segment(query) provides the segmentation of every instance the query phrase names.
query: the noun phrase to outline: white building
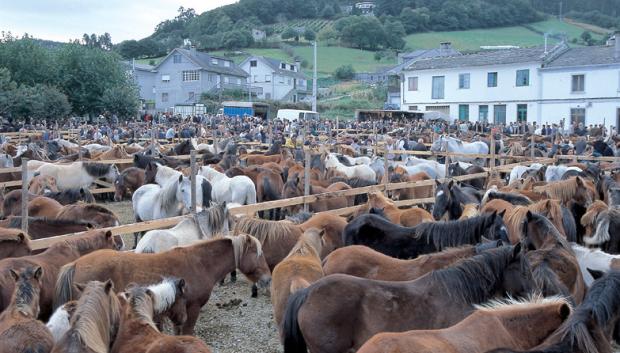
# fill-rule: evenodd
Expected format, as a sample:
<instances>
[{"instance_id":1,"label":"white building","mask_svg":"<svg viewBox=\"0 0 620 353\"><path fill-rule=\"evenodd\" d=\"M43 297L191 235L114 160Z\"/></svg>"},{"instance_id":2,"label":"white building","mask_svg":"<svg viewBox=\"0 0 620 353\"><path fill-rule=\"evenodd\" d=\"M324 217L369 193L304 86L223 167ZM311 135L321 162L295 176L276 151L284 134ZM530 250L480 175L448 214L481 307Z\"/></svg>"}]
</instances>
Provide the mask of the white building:
<instances>
[{"instance_id":1,"label":"white building","mask_svg":"<svg viewBox=\"0 0 620 353\"><path fill-rule=\"evenodd\" d=\"M266 32L262 30L254 28L251 32L253 37L254 41L261 41L265 39L266 39Z\"/></svg>"},{"instance_id":2,"label":"white building","mask_svg":"<svg viewBox=\"0 0 620 353\"><path fill-rule=\"evenodd\" d=\"M252 87L252 91L256 94L259 99L263 99L295 102L303 100L312 93L308 91L307 84L307 78L301 71L300 62L290 63L275 59L261 56L251 56L245 60L239 65L243 70L249 74L249 81Z\"/></svg>"},{"instance_id":3,"label":"white building","mask_svg":"<svg viewBox=\"0 0 620 353\"><path fill-rule=\"evenodd\" d=\"M401 75L401 109L439 111L461 120L507 123L519 121L534 121L540 124L580 121L588 125L593 124L620 125L620 44L611 42L606 46L570 48L563 43L545 53L544 47L485 51L468 55L429 58L414 61L404 68Z\"/></svg>"},{"instance_id":4,"label":"white building","mask_svg":"<svg viewBox=\"0 0 620 353\"><path fill-rule=\"evenodd\" d=\"M362 2L358 2L354 5L356 9L357 9L362 13L360 14L368 16L374 14L374 10L376 6L375 2L369 1L364 1Z\"/></svg>"}]
</instances>

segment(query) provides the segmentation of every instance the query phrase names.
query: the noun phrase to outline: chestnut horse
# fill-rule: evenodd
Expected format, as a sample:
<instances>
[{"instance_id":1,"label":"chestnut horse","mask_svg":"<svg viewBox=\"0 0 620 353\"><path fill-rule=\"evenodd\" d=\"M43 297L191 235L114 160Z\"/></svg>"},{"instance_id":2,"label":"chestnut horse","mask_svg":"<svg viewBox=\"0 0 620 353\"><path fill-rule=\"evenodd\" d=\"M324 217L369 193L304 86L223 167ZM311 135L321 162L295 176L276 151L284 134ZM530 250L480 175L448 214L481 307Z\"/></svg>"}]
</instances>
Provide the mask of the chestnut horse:
<instances>
[{"instance_id":1,"label":"chestnut horse","mask_svg":"<svg viewBox=\"0 0 620 353\"><path fill-rule=\"evenodd\" d=\"M121 249L122 245L116 242L110 231L94 230L84 235L73 237L56 243L40 254L15 258L7 258L0 261L0 296L0 311L8 306L10 302L10 298L14 288L14 284L12 279L8 278L6 274L9 269L21 269L31 266L40 266L44 271L41 280L42 285L40 299L40 318L47 319L52 312L53 290L59 272L62 266L86 254L99 249Z\"/></svg>"},{"instance_id":2,"label":"chestnut horse","mask_svg":"<svg viewBox=\"0 0 620 353\"><path fill-rule=\"evenodd\" d=\"M376 208L382 210L388 220L389 220L393 223L407 227L413 227L423 222L433 222L434 220L431 214L427 211L421 208L415 207L407 209L399 209L393 201L386 197L380 192L368 193L368 202L354 213L354 217L366 213L368 213L371 208Z\"/></svg>"},{"instance_id":3,"label":"chestnut horse","mask_svg":"<svg viewBox=\"0 0 620 353\"><path fill-rule=\"evenodd\" d=\"M352 206L352 198L347 197L327 195L309 204L309 208L311 212L320 212ZM304 195L304 180L296 176L284 183L282 191L282 198L292 198L302 196ZM341 182L338 182L330 185L326 188L319 186L309 185L309 194L312 195L351 189L351 187L345 183ZM295 205L284 208L287 215L292 215L299 212L303 207L303 205Z\"/></svg>"},{"instance_id":4,"label":"chestnut horse","mask_svg":"<svg viewBox=\"0 0 620 353\"><path fill-rule=\"evenodd\" d=\"M268 285L271 278L269 269L262 253L262 247L256 238L248 235L239 235L200 242L190 246L176 248L162 253L150 254L141 254L103 250L86 255L63 267L59 275L56 285L55 307L74 299L75 293L73 284L87 281L112 279L119 288L124 288L131 283L142 285L159 281L162 276L172 276L185 279L187 286L186 299L187 319L182 330L182 334L192 334L202 306L206 304L216 283L237 268L253 282L258 282L262 286Z\"/></svg>"},{"instance_id":5,"label":"chestnut horse","mask_svg":"<svg viewBox=\"0 0 620 353\"><path fill-rule=\"evenodd\" d=\"M54 177L45 175L38 175L33 177L30 181L28 189L29 192L38 195L43 195L49 192L57 192L59 191L56 183L56 179Z\"/></svg>"},{"instance_id":6,"label":"chestnut horse","mask_svg":"<svg viewBox=\"0 0 620 353\"><path fill-rule=\"evenodd\" d=\"M524 349L529 349L537 346L564 323L571 313L571 306L564 297L552 297L548 298L536 297L534 299L520 301L512 299L502 301L492 301L486 304L478 306L475 312L457 324L448 328L435 330L416 330L399 333L381 333L374 336L359 349L357 353L388 353L411 352L440 353L484 353L497 348ZM527 321L527 325L522 324Z\"/></svg>"},{"instance_id":7,"label":"chestnut horse","mask_svg":"<svg viewBox=\"0 0 620 353\"><path fill-rule=\"evenodd\" d=\"M39 297L42 284L40 279L43 275L42 267L36 266L34 267L28 267L18 270L10 268L8 272L12 280L14 289L7 307L0 315L0 338L1 346L0 351L5 352L50 352L54 344L53 338L50 332L44 324L36 319L39 313Z\"/></svg>"},{"instance_id":8,"label":"chestnut horse","mask_svg":"<svg viewBox=\"0 0 620 353\"><path fill-rule=\"evenodd\" d=\"M30 237L19 229L5 228L0 228L0 260L5 258L26 256L31 254Z\"/></svg>"},{"instance_id":9,"label":"chestnut horse","mask_svg":"<svg viewBox=\"0 0 620 353\"><path fill-rule=\"evenodd\" d=\"M29 234L32 240L73 233L86 231L93 228L92 224L73 220L49 220L44 218L28 217L28 228ZM7 219L0 221L0 227L16 229L21 229L22 217L18 216L12 216Z\"/></svg>"},{"instance_id":10,"label":"chestnut horse","mask_svg":"<svg viewBox=\"0 0 620 353\"><path fill-rule=\"evenodd\" d=\"M207 346L198 338L191 336L170 336L160 332L157 328L153 319L157 299L154 293L146 287L135 286L126 291L126 299L121 296L120 300L122 308L120 324L114 343L110 352L117 353L211 353Z\"/></svg>"},{"instance_id":11,"label":"chestnut horse","mask_svg":"<svg viewBox=\"0 0 620 353\"><path fill-rule=\"evenodd\" d=\"M323 277L323 272L319 255L321 251L323 231L313 228L311 228L303 234L285 259L278 263L272 272L271 297L274 313L274 319L279 332L281 333L281 324L284 311L290 295L300 289L308 287L312 283Z\"/></svg>"},{"instance_id":12,"label":"chestnut horse","mask_svg":"<svg viewBox=\"0 0 620 353\"><path fill-rule=\"evenodd\" d=\"M122 171L119 176L114 182L115 192L114 197L114 201L118 202L123 200L126 196L130 196L141 186L145 184L145 170L135 167L131 167Z\"/></svg>"},{"instance_id":13,"label":"chestnut horse","mask_svg":"<svg viewBox=\"0 0 620 353\"><path fill-rule=\"evenodd\" d=\"M118 217L111 211L103 206L96 204L79 203L70 205L63 206L57 201L40 195L28 203L28 215L34 217L41 217L49 219L66 220L81 222L87 222L98 228L111 227L121 225Z\"/></svg>"},{"instance_id":14,"label":"chestnut horse","mask_svg":"<svg viewBox=\"0 0 620 353\"><path fill-rule=\"evenodd\" d=\"M431 184L426 186L417 186L406 188L396 189L391 191L391 195L394 200L404 200L424 198L428 198L433 197L433 188ZM423 172L419 172L412 175L408 175L400 174L396 173L391 175L390 180L391 183L411 182L430 180L432 179L427 173Z\"/></svg>"}]
</instances>

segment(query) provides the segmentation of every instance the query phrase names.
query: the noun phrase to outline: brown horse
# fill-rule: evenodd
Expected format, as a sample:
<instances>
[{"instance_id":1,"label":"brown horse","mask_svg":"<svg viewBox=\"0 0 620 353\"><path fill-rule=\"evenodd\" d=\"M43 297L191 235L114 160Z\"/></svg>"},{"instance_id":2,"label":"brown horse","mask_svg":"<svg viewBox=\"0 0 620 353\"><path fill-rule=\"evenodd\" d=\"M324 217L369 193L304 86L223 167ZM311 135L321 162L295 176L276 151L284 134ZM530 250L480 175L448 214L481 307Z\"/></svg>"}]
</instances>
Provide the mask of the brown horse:
<instances>
[{"instance_id":1,"label":"brown horse","mask_svg":"<svg viewBox=\"0 0 620 353\"><path fill-rule=\"evenodd\" d=\"M288 150L284 149L279 154L266 156L266 155L255 154L251 154L241 155L239 158L240 161L245 163L246 166L259 165L270 162L279 163L284 159L286 159L289 154Z\"/></svg>"},{"instance_id":2,"label":"brown horse","mask_svg":"<svg viewBox=\"0 0 620 353\"><path fill-rule=\"evenodd\" d=\"M172 276L185 279L187 286L186 299L187 319L182 330L182 334L192 334L201 308L208 300L214 285L235 269L239 269L243 273L252 281L267 286L271 278L269 269L262 254L262 248L257 239L248 235L240 235L199 242L191 246L175 248L169 251L155 254L139 254L128 252L118 252L103 250L84 256L62 268L56 286L55 304L58 306L73 299L76 293L73 284L91 280L101 280L112 279L119 288L125 288L131 283L143 285L159 281L162 276Z\"/></svg>"},{"instance_id":3,"label":"brown horse","mask_svg":"<svg viewBox=\"0 0 620 353\"><path fill-rule=\"evenodd\" d=\"M325 275L340 273L368 279L387 281L407 281L414 280L434 270L445 268L477 254L476 247L471 245L456 248L452 248L436 253L423 255L411 260L401 260L383 254L365 246L357 245L350 245L336 250L326 257L322 264Z\"/></svg>"},{"instance_id":4,"label":"brown horse","mask_svg":"<svg viewBox=\"0 0 620 353\"><path fill-rule=\"evenodd\" d=\"M28 202L28 217L39 217L51 219L55 219L57 214L62 210L63 206L62 204L55 200L44 196L39 196Z\"/></svg>"},{"instance_id":5,"label":"brown horse","mask_svg":"<svg viewBox=\"0 0 620 353\"><path fill-rule=\"evenodd\" d=\"M50 352L54 344L53 338L50 332L44 324L36 319L39 313L39 296L42 284L41 279L43 275L42 267L36 266L34 267L27 267L21 270L9 269L9 274L12 280L14 289L10 301L5 309L0 315L0 352Z\"/></svg>"},{"instance_id":6,"label":"brown horse","mask_svg":"<svg viewBox=\"0 0 620 353\"><path fill-rule=\"evenodd\" d=\"M433 197L433 185L428 185L426 186L422 186L398 189L391 191L392 198L395 200L404 200ZM393 183L410 182L420 181L431 180L431 178L426 172L421 172L411 175L397 174L393 174L390 181Z\"/></svg>"},{"instance_id":7,"label":"brown horse","mask_svg":"<svg viewBox=\"0 0 620 353\"><path fill-rule=\"evenodd\" d=\"M91 159L95 161L111 160L128 159L133 159L132 155L128 154L125 149L123 145L115 145L113 148ZM116 164L119 171L122 171L132 166L133 161L132 162L124 163Z\"/></svg>"},{"instance_id":8,"label":"brown horse","mask_svg":"<svg viewBox=\"0 0 620 353\"><path fill-rule=\"evenodd\" d=\"M472 218L480 215L480 213L478 209L480 205L472 203L467 203L469 204L461 205L463 210L462 213L461 217L458 219L461 220Z\"/></svg>"},{"instance_id":9,"label":"brown horse","mask_svg":"<svg viewBox=\"0 0 620 353\"><path fill-rule=\"evenodd\" d=\"M434 220L431 214L427 211L421 208L415 207L403 210L399 209L393 201L386 197L380 192L368 193L368 201L365 206L363 206L353 215L356 216L367 212L372 208L382 209L387 219L396 224L408 227L412 227L424 222L433 222Z\"/></svg>"},{"instance_id":10,"label":"brown horse","mask_svg":"<svg viewBox=\"0 0 620 353\"><path fill-rule=\"evenodd\" d=\"M334 209L345 208L352 204L352 198L327 195L309 204L309 210L312 212L322 212ZM282 198L292 198L302 196L304 195L304 184L299 177L294 177L293 179L286 182L282 190ZM351 189L351 187L345 183L341 182L337 182L325 188L319 186L309 185L309 194L312 195ZM287 215L292 215L297 213L302 209L303 205L295 205L284 208Z\"/></svg>"},{"instance_id":11,"label":"brown horse","mask_svg":"<svg viewBox=\"0 0 620 353\"><path fill-rule=\"evenodd\" d=\"M91 353L108 352L117 335L120 321L120 302L114 290L114 283L109 280L105 282L91 281L86 284L75 284L82 292L75 311L70 321L70 328L55 345L52 353L78 352Z\"/></svg>"},{"instance_id":12,"label":"brown horse","mask_svg":"<svg viewBox=\"0 0 620 353\"><path fill-rule=\"evenodd\" d=\"M93 228L92 224L73 220L51 220L43 218L29 217L28 220L28 231L32 240L46 238L54 236L86 231ZM0 221L0 227L16 229L21 229L22 217L18 216L12 216L7 219Z\"/></svg>"},{"instance_id":13,"label":"brown horse","mask_svg":"<svg viewBox=\"0 0 620 353\"><path fill-rule=\"evenodd\" d=\"M117 335L111 350L111 353L210 353L208 347L198 338L191 336L171 336L161 333L157 328L153 319L155 308L156 297L152 291L145 287L134 286L127 291L125 300L122 295L120 299L122 310L120 324Z\"/></svg>"},{"instance_id":14,"label":"brown horse","mask_svg":"<svg viewBox=\"0 0 620 353\"><path fill-rule=\"evenodd\" d=\"M322 238L323 240L320 256L322 260L333 251L338 248L344 246L342 239L342 234L348 222L342 217L328 213L322 213L314 215L305 222L299 225L302 232L304 232L312 228L315 228L324 231Z\"/></svg>"},{"instance_id":15,"label":"brown horse","mask_svg":"<svg viewBox=\"0 0 620 353\"><path fill-rule=\"evenodd\" d=\"M7 273L9 269L21 269L31 266L40 266L44 271L41 281L42 285L41 289L40 304L41 309L40 316L45 319L52 313L53 290L60 268L64 265L86 254L99 249L121 249L123 245L117 243L114 239L110 231L104 231L96 230L82 236L77 236L54 244L45 251L37 255L25 256L17 258L7 258L0 261L0 310L6 308L10 301L10 297L14 287L13 280L7 277Z\"/></svg>"},{"instance_id":16,"label":"brown horse","mask_svg":"<svg viewBox=\"0 0 620 353\"><path fill-rule=\"evenodd\" d=\"M79 204L66 205L58 212L55 218L59 220L76 220L82 222L88 222L92 224L96 227L104 228L118 226L120 225L120 221L118 217L115 213L103 206L95 204L77 203Z\"/></svg>"},{"instance_id":17,"label":"brown horse","mask_svg":"<svg viewBox=\"0 0 620 353\"><path fill-rule=\"evenodd\" d=\"M303 234L285 259L280 262L274 269L272 274L271 293L271 297L274 313L274 318L277 328L281 333L281 324L284 311L290 295L300 289L308 287L312 283L323 277L323 273L320 256L322 244L322 231L312 228Z\"/></svg>"},{"instance_id":18,"label":"brown horse","mask_svg":"<svg viewBox=\"0 0 620 353\"><path fill-rule=\"evenodd\" d=\"M1 200L2 204L2 214L5 218L12 215L21 215L21 206L22 194L21 190L13 190L6 193L0 193ZM39 195L28 193L28 199L29 201L33 199Z\"/></svg>"},{"instance_id":19,"label":"brown horse","mask_svg":"<svg viewBox=\"0 0 620 353\"><path fill-rule=\"evenodd\" d=\"M410 352L441 353L482 353L499 348L505 348L521 350L530 349L540 344L564 322L571 313L571 306L564 297L554 297L546 298L536 297L526 301L519 301L511 299L504 301L494 301L478 307L474 313L455 325L448 328L436 330L417 330L398 333L381 333L374 336L360 348L357 353L391 353Z\"/></svg>"},{"instance_id":20,"label":"brown horse","mask_svg":"<svg viewBox=\"0 0 620 353\"><path fill-rule=\"evenodd\" d=\"M47 192L58 192L59 190L56 183L56 179L54 177L46 175L37 175L32 178L29 184L28 188L29 192L38 195L43 195Z\"/></svg>"},{"instance_id":21,"label":"brown horse","mask_svg":"<svg viewBox=\"0 0 620 353\"><path fill-rule=\"evenodd\" d=\"M228 177L233 177L237 175L244 175L250 178L254 183L256 190L257 202L262 202L273 201L281 199L281 190L283 189L284 185L281 174L270 169L259 166L252 166L246 168L234 167L225 172ZM276 209L271 211L272 215L271 219L281 219L279 209Z\"/></svg>"},{"instance_id":22,"label":"brown horse","mask_svg":"<svg viewBox=\"0 0 620 353\"><path fill-rule=\"evenodd\" d=\"M31 254L30 237L19 229L4 228L0 228L0 260L5 258L26 256Z\"/></svg>"},{"instance_id":23,"label":"brown horse","mask_svg":"<svg viewBox=\"0 0 620 353\"><path fill-rule=\"evenodd\" d=\"M140 186L144 185L145 181L145 172L143 169L135 167L131 167L122 171L119 176L114 183L115 191L114 197L114 201L118 202L123 200L127 196L131 196Z\"/></svg>"},{"instance_id":24,"label":"brown horse","mask_svg":"<svg viewBox=\"0 0 620 353\"><path fill-rule=\"evenodd\" d=\"M577 176L564 180L550 183L544 186L535 189L535 192L539 193L549 198L559 200L563 206L568 206L571 201L583 207L587 208L592 202L596 200L596 189L592 181Z\"/></svg>"}]
</instances>

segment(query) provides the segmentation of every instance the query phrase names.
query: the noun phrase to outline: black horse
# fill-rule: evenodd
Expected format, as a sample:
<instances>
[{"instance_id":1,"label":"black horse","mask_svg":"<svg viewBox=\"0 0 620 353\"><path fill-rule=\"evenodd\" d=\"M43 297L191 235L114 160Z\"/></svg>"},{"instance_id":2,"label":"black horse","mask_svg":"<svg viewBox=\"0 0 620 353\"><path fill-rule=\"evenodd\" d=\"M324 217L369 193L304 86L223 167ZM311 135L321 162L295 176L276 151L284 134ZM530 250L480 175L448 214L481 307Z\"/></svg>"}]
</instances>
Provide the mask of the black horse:
<instances>
[{"instance_id":1,"label":"black horse","mask_svg":"<svg viewBox=\"0 0 620 353\"><path fill-rule=\"evenodd\" d=\"M187 139L182 142L176 145L171 149L169 154L172 155L188 155L194 148L190 140L191 139Z\"/></svg>"},{"instance_id":2,"label":"black horse","mask_svg":"<svg viewBox=\"0 0 620 353\"><path fill-rule=\"evenodd\" d=\"M404 227L392 223L379 214L364 214L351 221L345 228L343 232L343 241L345 245L365 245L386 255L402 259L415 258L419 255L440 251L446 248L469 244L479 244L483 238L494 240L499 240L509 243L507 231L503 219L503 212L499 214L495 212L464 220L441 222L430 222L422 223L414 227Z\"/></svg>"},{"instance_id":3,"label":"black horse","mask_svg":"<svg viewBox=\"0 0 620 353\"><path fill-rule=\"evenodd\" d=\"M479 204L482 198L482 194L477 190L471 187L454 185L454 181L452 180L442 183L436 180L436 192L432 215L437 220L441 219L447 212L450 220L455 220L461 217L462 213L462 205L473 203Z\"/></svg>"},{"instance_id":4,"label":"black horse","mask_svg":"<svg viewBox=\"0 0 620 353\"><path fill-rule=\"evenodd\" d=\"M464 169L461 167L460 163L450 163L448 171L450 177L461 176L480 173L484 173L486 171L482 166L472 165ZM475 188L479 190L483 190L485 186L485 177L478 178L462 181L463 184L468 185Z\"/></svg>"}]
</instances>

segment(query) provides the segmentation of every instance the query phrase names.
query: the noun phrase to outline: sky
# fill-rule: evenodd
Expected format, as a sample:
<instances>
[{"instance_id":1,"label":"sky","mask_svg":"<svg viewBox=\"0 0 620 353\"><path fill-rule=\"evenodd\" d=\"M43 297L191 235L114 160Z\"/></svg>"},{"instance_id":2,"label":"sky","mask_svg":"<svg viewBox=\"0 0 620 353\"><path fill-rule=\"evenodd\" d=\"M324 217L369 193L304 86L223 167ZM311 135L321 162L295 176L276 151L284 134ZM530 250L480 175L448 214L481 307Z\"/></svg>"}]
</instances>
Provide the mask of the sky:
<instances>
[{"instance_id":1,"label":"sky","mask_svg":"<svg viewBox=\"0 0 620 353\"><path fill-rule=\"evenodd\" d=\"M90 33L102 34L106 32L110 33L113 43L129 39L140 39L152 34L156 25L164 20L175 18L179 7L194 8L198 14L217 7L236 2L235 0L61 0L0 0L0 31L9 31L14 35L21 36L25 33L37 38L65 42L71 39L81 38L84 33Z\"/></svg>"}]
</instances>

